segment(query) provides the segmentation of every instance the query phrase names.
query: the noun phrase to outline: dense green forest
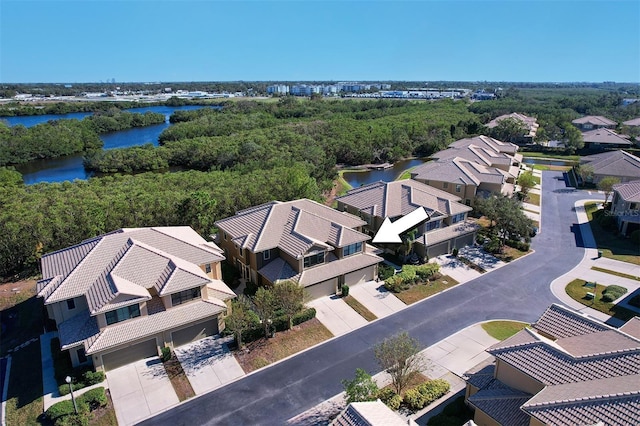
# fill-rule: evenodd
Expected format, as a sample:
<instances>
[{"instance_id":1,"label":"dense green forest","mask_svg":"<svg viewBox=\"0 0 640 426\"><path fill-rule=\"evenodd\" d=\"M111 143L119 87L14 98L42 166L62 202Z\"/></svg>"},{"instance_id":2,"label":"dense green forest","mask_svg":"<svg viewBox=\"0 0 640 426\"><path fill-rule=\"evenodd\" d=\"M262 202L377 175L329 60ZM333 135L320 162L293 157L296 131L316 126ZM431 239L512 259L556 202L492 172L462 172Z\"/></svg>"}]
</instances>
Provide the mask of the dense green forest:
<instances>
[{"instance_id":1,"label":"dense green forest","mask_svg":"<svg viewBox=\"0 0 640 426\"><path fill-rule=\"evenodd\" d=\"M166 120L163 114L148 112L142 114L126 112L113 107L103 112L98 112L81 120L55 120L39 124L29 128L19 125L9 127L0 121L0 166L25 163L35 159L51 158L80 153L89 153L101 150L103 143L97 134L162 123Z\"/></svg>"},{"instance_id":2,"label":"dense green forest","mask_svg":"<svg viewBox=\"0 0 640 426\"><path fill-rule=\"evenodd\" d=\"M488 132L482 124L499 115L514 112L537 116L541 124L539 132L549 138L563 133L565 124L584 114L599 114L620 121L640 116L640 105L621 106L619 92L595 90L568 96L545 95L544 90L507 90L498 100L469 103L462 101L419 102L390 100L347 101L305 100L287 97L275 102L240 100L216 103L222 107L177 112L171 117L174 124L161 135L162 144L103 151L97 132L132 123L127 116L110 116L109 110L92 120L61 120L32 128L0 126L0 160L6 164L11 156L31 157L59 155L66 151L86 152L87 166L105 172L164 171L99 177L82 181L24 186L19 173L9 167L0 169L0 278L27 271L35 272L41 254L69 246L96 235L123 227L142 226L189 225L206 237L214 230L213 221L233 214L240 209L276 199L285 201L303 196L320 200L336 178L336 164L354 165L395 160L410 156L427 156L460 138ZM171 167L185 171L163 173ZM47 151L59 145L57 152Z\"/></svg>"}]
</instances>

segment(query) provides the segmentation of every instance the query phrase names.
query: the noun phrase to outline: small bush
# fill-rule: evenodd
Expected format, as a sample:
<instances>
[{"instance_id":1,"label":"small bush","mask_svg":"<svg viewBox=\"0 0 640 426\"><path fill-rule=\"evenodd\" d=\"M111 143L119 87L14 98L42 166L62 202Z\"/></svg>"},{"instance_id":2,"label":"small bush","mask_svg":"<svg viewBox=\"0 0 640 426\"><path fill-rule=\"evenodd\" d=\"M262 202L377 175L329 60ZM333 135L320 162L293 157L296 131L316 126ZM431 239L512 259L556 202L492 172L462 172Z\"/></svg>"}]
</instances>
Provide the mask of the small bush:
<instances>
[{"instance_id":1,"label":"small bush","mask_svg":"<svg viewBox=\"0 0 640 426\"><path fill-rule=\"evenodd\" d=\"M424 395L416 388L410 389L405 393L404 398L404 403L412 410L416 411L422 409L425 405L426 399Z\"/></svg>"},{"instance_id":2,"label":"small bush","mask_svg":"<svg viewBox=\"0 0 640 426\"><path fill-rule=\"evenodd\" d=\"M86 386L90 386L103 382L105 379L105 373L102 371L88 371L83 374L83 381L85 385Z\"/></svg>"},{"instance_id":3,"label":"small bush","mask_svg":"<svg viewBox=\"0 0 640 426\"><path fill-rule=\"evenodd\" d=\"M84 401L88 405L90 410L92 411L100 407L106 406L108 402L105 391L104 387L97 387L99 388L92 389L82 394L78 399Z\"/></svg>"},{"instance_id":4,"label":"small bush","mask_svg":"<svg viewBox=\"0 0 640 426\"><path fill-rule=\"evenodd\" d=\"M316 312L315 308L307 308L295 315L294 315L292 320L293 324L294 325L298 325L303 323L316 317Z\"/></svg>"},{"instance_id":5,"label":"small bush","mask_svg":"<svg viewBox=\"0 0 640 426\"><path fill-rule=\"evenodd\" d=\"M70 393L69 384L65 383L58 386L58 390L60 395L62 396L66 395ZM76 382L71 384L73 388L74 391L76 391L85 387L86 387L84 383L80 382Z\"/></svg>"},{"instance_id":6,"label":"small bush","mask_svg":"<svg viewBox=\"0 0 640 426\"><path fill-rule=\"evenodd\" d=\"M391 409L395 411L399 409L402 403L402 398L401 396L396 394L391 399L386 402L386 405Z\"/></svg>"},{"instance_id":7,"label":"small bush","mask_svg":"<svg viewBox=\"0 0 640 426\"><path fill-rule=\"evenodd\" d=\"M390 387L380 388L376 395L376 398L381 400L383 403L387 404L387 402L397 395L395 391L391 388Z\"/></svg>"},{"instance_id":8,"label":"small bush","mask_svg":"<svg viewBox=\"0 0 640 426\"><path fill-rule=\"evenodd\" d=\"M615 285L609 285L603 292L602 301L607 302L611 302L619 298L627 293L627 289L623 287Z\"/></svg>"},{"instance_id":9,"label":"small bush","mask_svg":"<svg viewBox=\"0 0 640 426\"><path fill-rule=\"evenodd\" d=\"M498 238L494 237L495 238L492 238L486 243L484 248L490 253L495 254L497 254L501 252L501 246L500 241Z\"/></svg>"},{"instance_id":10,"label":"small bush","mask_svg":"<svg viewBox=\"0 0 640 426\"><path fill-rule=\"evenodd\" d=\"M516 249L520 251L527 252L530 248L530 244L525 242L514 240L508 240L504 243L508 246Z\"/></svg>"},{"instance_id":11,"label":"small bush","mask_svg":"<svg viewBox=\"0 0 640 426\"><path fill-rule=\"evenodd\" d=\"M347 297L349 294L349 290L350 290L348 285L344 284L342 287L342 292L341 290L342 297Z\"/></svg>"},{"instance_id":12,"label":"small bush","mask_svg":"<svg viewBox=\"0 0 640 426\"><path fill-rule=\"evenodd\" d=\"M170 360L172 355L171 352L171 348L166 346L161 349L161 358L162 362L166 362Z\"/></svg>"},{"instance_id":13,"label":"small bush","mask_svg":"<svg viewBox=\"0 0 640 426\"><path fill-rule=\"evenodd\" d=\"M74 414L74 408L73 404L71 400L65 400L54 404L46 410L45 415L53 422L62 417Z\"/></svg>"},{"instance_id":14,"label":"small bush","mask_svg":"<svg viewBox=\"0 0 640 426\"><path fill-rule=\"evenodd\" d=\"M393 275L395 276L390 277L385 280L384 287L389 291L396 293L402 291L403 278L398 275Z\"/></svg>"},{"instance_id":15,"label":"small bush","mask_svg":"<svg viewBox=\"0 0 640 426\"><path fill-rule=\"evenodd\" d=\"M458 248L456 248L454 247L452 251L452 255L455 257L459 256L458 255L458 250L459 252Z\"/></svg>"},{"instance_id":16,"label":"small bush","mask_svg":"<svg viewBox=\"0 0 640 426\"><path fill-rule=\"evenodd\" d=\"M424 406L431 404L434 401L446 394L450 389L450 383L443 379L437 379L435 380L431 380L420 385L416 388L423 396L425 401Z\"/></svg>"},{"instance_id":17,"label":"small bush","mask_svg":"<svg viewBox=\"0 0 640 426\"><path fill-rule=\"evenodd\" d=\"M392 267L384 263L380 263L378 269L378 274L379 278L383 281L392 276L395 274L395 269Z\"/></svg>"}]
</instances>

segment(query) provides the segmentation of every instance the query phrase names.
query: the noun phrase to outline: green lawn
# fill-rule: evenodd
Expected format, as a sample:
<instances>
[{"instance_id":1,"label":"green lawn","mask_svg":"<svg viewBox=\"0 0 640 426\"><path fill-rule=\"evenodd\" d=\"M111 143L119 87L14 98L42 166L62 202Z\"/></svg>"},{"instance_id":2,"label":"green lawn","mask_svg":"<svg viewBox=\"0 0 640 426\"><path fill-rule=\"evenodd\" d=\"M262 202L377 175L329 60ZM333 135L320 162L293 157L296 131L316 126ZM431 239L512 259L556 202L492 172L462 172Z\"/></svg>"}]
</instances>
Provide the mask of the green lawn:
<instances>
[{"instance_id":1,"label":"green lawn","mask_svg":"<svg viewBox=\"0 0 640 426\"><path fill-rule=\"evenodd\" d=\"M369 322L377 319L377 316L369 310L356 299L349 295L343 298L344 302L348 305Z\"/></svg>"},{"instance_id":2,"label":"green lawn","mask_svg":"<svg viewBox=\"0 0 640 426\"><path fill-rule=\"evenodd\" d=\"M619 272L607 269L594 266L592 266L591 269L597 271L624 278L640 281L640 276L636 276Z\"/></svg>"},{"instance_id":3,"label":"green lawn","mask_svg":"<svg viewBox=\"0 0 640 426\"><path fill-rule=\"evenodd\" d=\"M538 194L529 192L527 195L527 199L526 202L533 205L540 206L540 195Z\"/></svg>"},{"instance_id":4,"label":"green lawn","mask_svg":"<svg viewBox=\"0 0 640 426\"><path fill-rule=\"evenodd\" d=\"M586 203L585 208L598 250L602 251L603 256L614 259L635 264L640 266L640 247L632 242L628 239L619 237L613 232L603 229L597 219L605 213L597 210L597 203Z\"/></svg>"},{"instance_id":5,"label":"green lawn","mask_svg":"<svg viewBox=\"0 0 640 426\"><path fill-rule=\"evenodd\" d=\"M7 425L33 425L41 423L38 418L43 412L43 396L41 358L40 343L37 341L18 351L13 354L12 359L6 407L6 421Z\"/></svg>"},{"instance_id":6,"label":"green lawn","mask_svg":"<svg viewBox=\"0 0 640 426\"><path fill-rule=\"evenodd\" d=\"M580 155L552 154L540 152L521 152L524 158L550 158L568 161L576 161L576 162L580 160Z\"/></svg>"},{"instance_id":7,"label":"green lawn","mask_svg":"<svg viewBox=\"0 0 640 426\"><path fill-rule=\"evenodd\" d=\"M410 179L412 170L415 169L416 166L414 166L402 172L398 178L395 180L403 180Z\"/></svg>"},{"instance_id":8,"label":"green lawn","mask_svg":"<svg viewBox=\"0 0 640 426\"><path fill-rule=\"evenodd\" d=\"M408 290L404 290L398 293L393 294L406 304L409 305L432 295L459 284L455 279L445 275L435 281L424 284L418 284L411 286Z\"/></svg>"},{"instance_id":9,"label":"green lawn","mask_svg":"<svg viewBox=\"0 0 640 426\"><path fill-rule=\"evenodd\" d=\"M500 340L504 340L514 335L529 325L529 324L521 322L515 321L490 321L492 322L483 323L482 327L488 334L496 339Z\"/></svg>"},{"instance_id":10,"label":"green lawn","mask_svg":"<svg viewBox=\"0 0 640 426\"><path fill-rule=\"evenodd\" d=\"M614 303L602 301L602 293L608 287L604 285L596 284L595 292L593 288L583 286L587 281L580 279L575 279L566 286L565 291L573 299L582 304L619 319L626 321L634 317L636 313L632 311L614 304ZM588 299L586 296L587 292L592 292L596 295L593 299Z\"/></svg>"},{"instance_id":11,"label":"green lawn","mask_svg":"<svg viewBox=\"0 0 640 426\"><path fill-rule=\"evenodd\" d=\"M567 171L571 169L571 166L555 166L551 165L533 164L534 165L528 165L533 167L532 168L536 170L547 171Z\"/></svg>"}]
</instances>

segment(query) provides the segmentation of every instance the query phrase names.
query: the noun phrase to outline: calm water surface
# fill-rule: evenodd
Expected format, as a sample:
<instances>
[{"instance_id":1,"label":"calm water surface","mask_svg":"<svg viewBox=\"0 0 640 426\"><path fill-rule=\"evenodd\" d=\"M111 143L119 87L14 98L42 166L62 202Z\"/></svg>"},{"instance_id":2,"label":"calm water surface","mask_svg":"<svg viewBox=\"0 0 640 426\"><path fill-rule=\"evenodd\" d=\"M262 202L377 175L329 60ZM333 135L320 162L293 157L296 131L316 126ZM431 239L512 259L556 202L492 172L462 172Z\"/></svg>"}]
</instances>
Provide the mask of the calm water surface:
<instances>
[{"instance_id":1,"label":"calm water surface","mask_svg":"<svg viewBox=\"0 0 640 426\"><path fill-rule=\"evenodd\" d=\"M36 160L28 163L16 166L16 169L22 173L25 184L33 184L41 182L60 182L70 180L90 178L92 174L86 171L83 166L83 154L79 154L52 159ZM165 123L144 127L134 128L100 135L106 149L123 148L150 143L157 146L160 133L170 125L169 118L174 111L199 109L203 106L188 105L179 107L155 106L127 109L126 111L140 113L149 111L164 114L166 118ZM93 113L71 113L73 114L11 117L0 117L6 120L12 125L21 124L28 127L51 120L64 119L81 119Z\"/></svg>"},{"instance_id":2,"label":"calm water surface","mask_svg":"<svg viewBox=\"0 0 640 426\"><path fill-rule=\"evenodd\" d=\"M389 182L394 180L402 174L402 172L409 168L417 166L426 162L422 159L412 159L408 160L404 160L394 163L393 167L382 170L371 170L355 172L347 172L343 173L343 177L352 187L356 188L368 184L379 181Z\"/></svg>"}]
</instances>

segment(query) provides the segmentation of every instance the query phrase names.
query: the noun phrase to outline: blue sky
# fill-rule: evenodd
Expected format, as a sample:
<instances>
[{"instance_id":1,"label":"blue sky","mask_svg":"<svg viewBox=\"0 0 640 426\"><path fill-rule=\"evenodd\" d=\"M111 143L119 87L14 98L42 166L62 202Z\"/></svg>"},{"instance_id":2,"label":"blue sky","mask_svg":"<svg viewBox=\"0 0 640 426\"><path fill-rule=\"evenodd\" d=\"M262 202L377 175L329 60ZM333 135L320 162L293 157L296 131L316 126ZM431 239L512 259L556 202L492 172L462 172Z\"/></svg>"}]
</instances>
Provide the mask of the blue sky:
<instances>
[{"instance_id":1,"label":"blue sky","mask_svg":"<svg viewBox=\"0 0 640 426\"><path fill-rule=\"evenodd\" d=\"M640 82L640 2L616 0L500 1L249 1L167 1L139 0L117 1L0 0L0 82L96 82L114 79L119 82L146 81L303 81L307 80L518 81L600 81Z\"/></svg>"}]
</instances>

